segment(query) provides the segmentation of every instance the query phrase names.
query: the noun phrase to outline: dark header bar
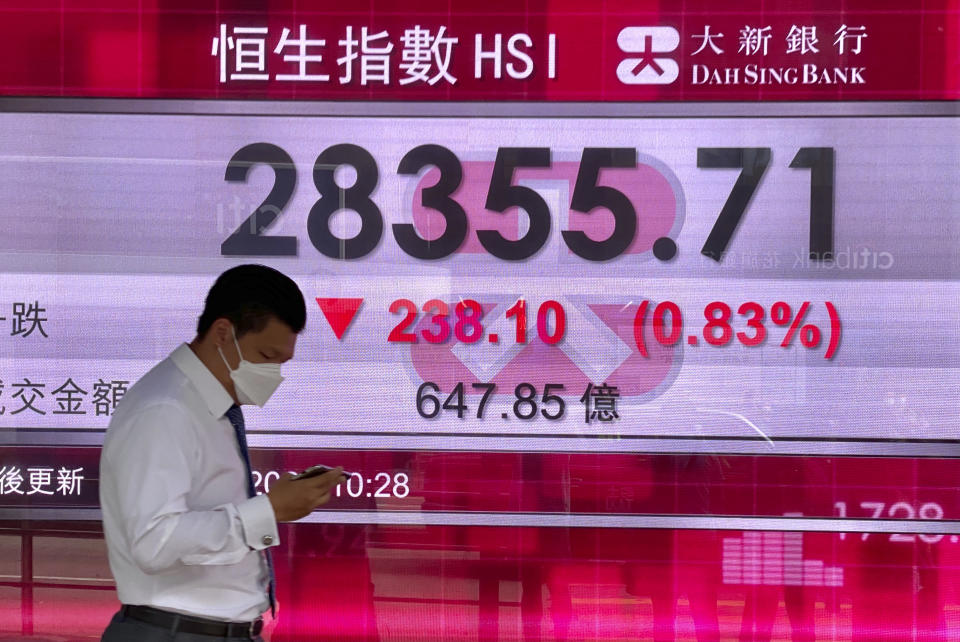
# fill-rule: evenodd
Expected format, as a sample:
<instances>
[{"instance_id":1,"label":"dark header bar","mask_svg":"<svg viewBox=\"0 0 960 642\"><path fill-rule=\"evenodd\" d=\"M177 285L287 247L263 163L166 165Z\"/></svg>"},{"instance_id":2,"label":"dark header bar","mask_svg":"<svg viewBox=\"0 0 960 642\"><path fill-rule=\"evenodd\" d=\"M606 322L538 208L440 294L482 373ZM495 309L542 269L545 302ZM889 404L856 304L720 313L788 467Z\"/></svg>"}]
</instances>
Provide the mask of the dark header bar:
<instances>
[{"instance_id":1,"label":"dark header bar","mask_svg":"<svg viewBox=\"0 0 960 642\"><path fill-rule=\"evenodd\" d=\"M960 6L944 0L903 9L901 3L845 2L842 9L829 10L817 2L741 3L727 9L687 2L683 11L661 7L659 2L570 3L544 0L522 4L502 2L418 2L412 11L407 3L379 0L351 3L347 13L339 3L314 3L308 11L287 2L253 3L243 0L186 3L179 0L88 0L68 2L6 3L0 10L4 36L0 41L0 94L11 96L75 96L145 98L250 99L277 101L479 101L548 103L738 101L916 101L960 99Z\"/></svg>"}]
</instances>

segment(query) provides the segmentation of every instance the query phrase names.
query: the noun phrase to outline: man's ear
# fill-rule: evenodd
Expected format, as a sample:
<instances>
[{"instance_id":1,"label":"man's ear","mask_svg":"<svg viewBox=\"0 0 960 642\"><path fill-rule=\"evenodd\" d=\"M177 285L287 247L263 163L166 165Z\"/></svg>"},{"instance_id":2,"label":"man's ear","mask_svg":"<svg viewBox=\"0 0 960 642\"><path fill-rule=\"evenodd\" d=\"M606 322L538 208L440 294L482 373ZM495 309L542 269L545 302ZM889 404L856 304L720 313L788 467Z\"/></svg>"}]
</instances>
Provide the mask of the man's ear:
<instances>
[{"instance_id":1,"label":"man's ear","mask_svg":"<svg viewBox=\"0 0 960 642\"><path fill-rule=\"evenodd\" d=\"M231 338L231 332L232 324L229 319L222 317L215 320L211 325L209 332L214 345L218 347L224 346Z\"/></svg>"}]
</instances>

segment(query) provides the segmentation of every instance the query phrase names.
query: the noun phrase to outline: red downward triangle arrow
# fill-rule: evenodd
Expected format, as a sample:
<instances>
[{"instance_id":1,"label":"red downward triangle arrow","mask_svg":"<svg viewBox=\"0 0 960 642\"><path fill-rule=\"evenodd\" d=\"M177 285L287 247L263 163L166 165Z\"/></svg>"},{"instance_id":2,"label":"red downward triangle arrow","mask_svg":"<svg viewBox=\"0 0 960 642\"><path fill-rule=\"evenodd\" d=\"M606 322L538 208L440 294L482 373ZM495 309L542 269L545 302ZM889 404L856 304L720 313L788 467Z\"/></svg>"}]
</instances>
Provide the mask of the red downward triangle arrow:
<instances>
[{"instance_id":1,"label":"red downward triangle arrow","mask_svg":"<svg viewBox=\"0 0 960 642\"><path fill-rule=\"evenodd\" d=\"M363 298L322 298L318 297L316 301L339 341L354 318L359 308L363 302Z\"/></svg>"}]
</instances>

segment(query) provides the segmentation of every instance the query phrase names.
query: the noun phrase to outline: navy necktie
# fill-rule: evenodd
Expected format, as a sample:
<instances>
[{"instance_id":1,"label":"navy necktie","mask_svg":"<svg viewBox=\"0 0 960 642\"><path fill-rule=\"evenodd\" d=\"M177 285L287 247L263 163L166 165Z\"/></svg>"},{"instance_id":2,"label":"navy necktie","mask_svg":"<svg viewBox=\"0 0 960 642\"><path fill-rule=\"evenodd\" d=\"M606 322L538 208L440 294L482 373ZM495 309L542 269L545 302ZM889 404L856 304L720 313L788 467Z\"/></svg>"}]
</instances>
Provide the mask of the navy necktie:
<instances>
[{"instance_id":1,"label":"navy necktie","mask_svg":"<svg viewBox=\"0 0 960 642\"><path fill-rule=\"evenodd\" d=\"M252 469L246 436L244 419L240 406L233 404L225 414L234 429L241 454L246 468L247 486L247 493L250 498L256 496L256 492L252 474ZM275 578L270 549L264 549L263 552L267 562L269 577L268 594L272 616L275 616L276 610L275 587Z\"/></svg>"}]
</instances>

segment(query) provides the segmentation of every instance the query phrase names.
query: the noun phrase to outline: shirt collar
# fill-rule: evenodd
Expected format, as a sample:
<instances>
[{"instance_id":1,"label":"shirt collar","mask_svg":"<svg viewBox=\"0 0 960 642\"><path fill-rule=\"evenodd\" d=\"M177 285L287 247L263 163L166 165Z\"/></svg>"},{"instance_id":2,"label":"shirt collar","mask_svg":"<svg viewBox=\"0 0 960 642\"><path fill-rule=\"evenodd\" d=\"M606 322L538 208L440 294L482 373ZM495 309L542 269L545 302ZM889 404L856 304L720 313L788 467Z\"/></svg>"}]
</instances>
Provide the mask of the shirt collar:
<instances>
[{"instance_id":1,"label":"shirt collar","mask_svg":"<svg viewBox=\"0 0 960 642\"><path fill-rule=\"evenodd\" d=\"M213 416L217 418L222 417L229 408L233 405L234 401L228 392L187 344L183 343L171 353L170 358L173 362L187 377L193 385Z\"/></svg>"}]
</instances>

